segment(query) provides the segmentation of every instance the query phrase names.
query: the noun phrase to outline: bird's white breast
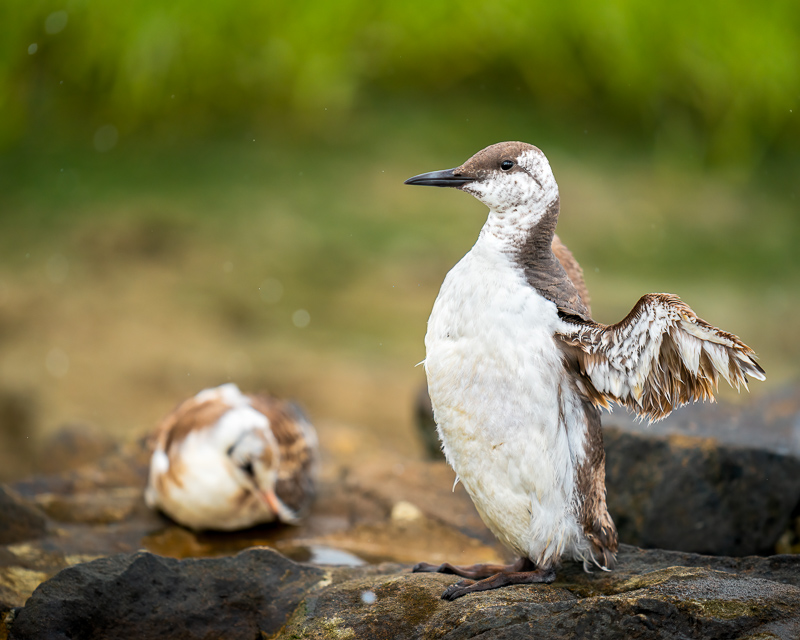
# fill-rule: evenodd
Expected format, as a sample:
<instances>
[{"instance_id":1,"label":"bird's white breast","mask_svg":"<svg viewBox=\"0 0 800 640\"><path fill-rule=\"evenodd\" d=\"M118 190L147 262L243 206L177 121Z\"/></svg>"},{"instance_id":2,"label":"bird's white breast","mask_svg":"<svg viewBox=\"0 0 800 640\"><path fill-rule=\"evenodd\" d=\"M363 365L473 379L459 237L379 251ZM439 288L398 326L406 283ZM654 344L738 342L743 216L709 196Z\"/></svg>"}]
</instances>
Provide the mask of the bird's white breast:
<instances>
[{"instance_id":1,"label":"bird's white breast","mask_svg":"<svg viewBox=\"0 0 800 640\"><path fill-rule=\"evenodd\" d=\"M469 492L481 516L497 537L514 551L535 561L570 549L580 535L575 515L574 482L575 464L583 455L585 418L566 381L560 352L553 337L559 322L555 305L539 295L525 280L524 274L490 234L482 234L474 248L450 271L443 284L432 311L425 340L429 390L446 457Z\"/></svg>"}]
</instances>

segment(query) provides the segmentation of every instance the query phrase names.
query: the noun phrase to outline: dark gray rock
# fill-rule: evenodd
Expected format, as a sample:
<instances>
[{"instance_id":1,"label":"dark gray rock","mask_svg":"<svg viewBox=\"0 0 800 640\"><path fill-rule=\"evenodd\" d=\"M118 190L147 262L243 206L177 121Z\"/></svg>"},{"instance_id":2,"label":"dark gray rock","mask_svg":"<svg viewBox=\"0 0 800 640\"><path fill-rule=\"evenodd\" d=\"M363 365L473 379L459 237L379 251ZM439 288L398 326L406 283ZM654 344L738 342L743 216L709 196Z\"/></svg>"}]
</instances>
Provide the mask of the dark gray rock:
<instances>
[{"instance_id":1,"label":"dark gray rock","mask_svg":"<svg viewBox=\"0 0 800 640\"><path fill-rule=\"evenodd\" d=\"M577 591L584 596L599 595L613 591L613 585L637 576L642 576L666 568L675 567L698 568L738 575L743 577L766 580L800 587L800 555L778 555L766 557L757 556L739 557L723 557L656 549L643 549L622 543L618 556L618 564L614 571L588 574L583 571L581 565L574 563L567 563L559 571L557 579L577 585Z\"/></svg>"},{"instance_id":2,"label":"dark gray rock","mask_svg":"<svg viewBox=\"0 0 800 640\"><path fill-rule=\"evenodd\" d=\"M622 539L633 544L732 555L800 551L800 395L800 385L794 384L741 405L700 403L681 408L662 421L651 425L638 421L621 409L604 418L608 464L608 487L609 505L621 531Z\"/></svg>"},{"instance_id":3,"label":"dark gray rock","mask_svg":"<svg viewBox=\"0 0 800 640\"><path fill-rule=\"evenodd\" d=\"M621 638L798 638L800 632L800 557L752 558L714 558L674 552L650 551L622 546L619 572L586 574L574 563L563 568L552 585L518 586L469 595L452 602L441 600L441 592L459 578L440 574L411 574L406 566L394 565L323 569L295 563L267 549L253 549L228 558L177 561L143 553L116 556L65 569L39 587L10 624L10 639L123 638L135 639L256 638L448 638Z\"/></svg>"},{"instance_id":4,"label":"dark gray rock","mask_svg":"<svg viewBox=\"0 0 800 640\"><path fill-rule=\"evenodd\" d=\"M427 457L432 460L444 460L444 456L438 434L430 397L428 391L427 384L423 383L419 388L414 400L414 414L416 426Z\"/></svg>"},{"instance_id":5,"label":"dark gray rock","mask_svg":"<svg viewBox=\"0 0 800 640\"><path fill-rule=\"evenodd\" d=\"M779 567L770 566L767 559L723 560L721 570L715 566L720 559L622 547L620 558L624 570L609 574L586 575L576 564L564 568L553 585L518 586L466 596L450 603L439 599L443 590L459 578L437 574L398 574L360 575L351 571L349 579L339 580L304 600L280 636L287 638L444 638L448 639L485 638L583 638L598 639L636 638L738 638L742 637L797 638L800 631L800 587L763 578L777 576L800 580L800 558L792 557L778 562ZM740 564L747 565L747 571L736 573Z\"/></svg>"},{"instance_id":6,"label":"dark gray rock","mask_svg":"<svg viewBox=\"0 0 800 640\"><path fill-rule=\"evenodd\" d=\"M201 639L221 638L253 640L277 632L307 592L325 576L325 570L295 563L269 549L252 549L233 557L179 560L142 553L114 556L67 568L38 587L11 625L10 639L60 639L75 638L98 640L106 638Z\"/></svg>"},{"instance_id":7,"label":"dark gray rock","mask_svg":"<svg viewBox=\"0 0 800 640\"><path fill-rule=\"evenodd\" d=\"M713 438L722 444L761 450L790 455L800 458L800 383L795 383L755 399L747 398L743 404L721 403L697 403L680 408L661 421L651 424L639 421L622 408L615 408L612 414L603 418L604 424L617 426L628 432L649 435L684 435L705 438Z\"/></svg>"},{"instance_id":8,"label":"dark gray rock","mask_svg":"<svg viewBox=\"0 0 800 640\"><path fill-rule=\"evenodd\" d=\"M47 529L47 522L45 516L34 506L29 504L5 486L0 485L0 545L12 544L38 538L44 535Z\"/></svg>"},{"instance_id":9,"label":"dark gray rock","mask_svg":"<svg viewBox=\"0 0 800 640\"><path fill-rule=\"evenodd\" d=\"M607 478L607 501L622 541L640 546L735 556L772 553L779 538L791 525L792 514L800 501L800 460L792 456L761 449L721 444L715 439L676 434L669 436L629 432L610 426L604 430Z\"/></svg>"}]
</instances>

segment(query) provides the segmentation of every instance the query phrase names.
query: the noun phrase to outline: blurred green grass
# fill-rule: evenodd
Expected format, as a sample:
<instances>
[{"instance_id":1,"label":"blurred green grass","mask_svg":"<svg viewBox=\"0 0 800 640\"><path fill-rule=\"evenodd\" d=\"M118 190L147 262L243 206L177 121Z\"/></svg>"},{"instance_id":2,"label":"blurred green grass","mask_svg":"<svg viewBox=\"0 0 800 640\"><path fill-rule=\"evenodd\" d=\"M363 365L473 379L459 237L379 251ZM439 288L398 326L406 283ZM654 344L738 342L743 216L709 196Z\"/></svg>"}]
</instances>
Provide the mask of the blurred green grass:
<instances>
[{"instance_id":1,"label":"blurred green grass","mask_svg":"<svg viewBox=\"0 0 800 640\"><path fill-rule=\"evenodd\" d=\"M658 146L691 148L704 163L758 165L765 156L795 152L800 130L797 114L800 89L800 5L791 0L767 0L762 3L676 0L665 7L641 0L529 2L463 0L457 3L326 2L315 0L295 4L242 0L234 7L222 0L160 2L136 0L127 4L13 0L0 6L0 123L0 140L10 144L36 131L67 140L90 139L99 128L110 123L124 137L136 133L191 137L242 125L271 130L276 121L297 131L321 132L329 125L327 115L353 115L375 95L445 97L461 91L474 100L487 97L496 107L523 102L551 119L598 123L629 136L653 138Z\"/></svg>"}]
</instances>

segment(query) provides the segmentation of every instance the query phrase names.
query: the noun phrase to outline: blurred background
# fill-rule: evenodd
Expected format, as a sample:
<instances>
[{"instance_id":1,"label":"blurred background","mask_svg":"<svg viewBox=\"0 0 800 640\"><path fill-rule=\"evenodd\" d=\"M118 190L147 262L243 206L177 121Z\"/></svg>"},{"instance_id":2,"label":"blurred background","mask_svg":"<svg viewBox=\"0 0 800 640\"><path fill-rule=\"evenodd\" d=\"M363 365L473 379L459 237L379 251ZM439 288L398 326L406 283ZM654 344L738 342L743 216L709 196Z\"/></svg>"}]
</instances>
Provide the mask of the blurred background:
<instances>
[{"instance_id":1,"label":"blurred background","mask_svg":"<svg viewBox=\"0 0 800 640\"><path fill-rule=\"evenodd\" d=\"M402 186L409 175L456 166L484 146L511 138L534 143L547 153L561 188L562 213L558 231L584 267L596 319L609 323L621 319L644 292L674 291L710 322L739 335L758 352L770 379L751 388L756 397L797 378L800 347L798 172L800 165L800 5L794 0L738 2L676 0L665 7L642 0L551 2L273 2L262 0L99 3L82 0L9 0L0 4L0 481L18 477L46 464L41 444L67 424L113 439L140 437L184 397L206 387L234 380L246 391L266 390L296 399L307 408L328 450L346 458L386 449L408 456L423 456L412 426L413 399L421 381L426 318L445 273L472 245L485 218L485 208L464 193Z\"/></svg>"}]
</instances>

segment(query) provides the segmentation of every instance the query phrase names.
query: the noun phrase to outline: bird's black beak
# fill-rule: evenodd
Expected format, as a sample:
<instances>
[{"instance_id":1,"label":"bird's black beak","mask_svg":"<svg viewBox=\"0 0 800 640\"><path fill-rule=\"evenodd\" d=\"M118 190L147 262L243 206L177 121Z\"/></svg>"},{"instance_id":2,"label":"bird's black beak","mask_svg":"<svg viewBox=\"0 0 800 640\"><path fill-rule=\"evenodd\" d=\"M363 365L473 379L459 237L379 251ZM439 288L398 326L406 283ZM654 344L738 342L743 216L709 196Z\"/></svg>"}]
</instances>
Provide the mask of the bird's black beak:
<instances>
[{"instance_id":1,"label":"bird's black beak","mask_svg":"<svg viewBox=\"0 0 800 640\"><path fill-rule=\"evenodd\" d=\"M411 185L415 185L445 187L460 187L475 180L475 178L456 174L457 169L451 169L449 170L437 171L421 174L407 179L403 184Z\"/></svg>"}]
</instances>

